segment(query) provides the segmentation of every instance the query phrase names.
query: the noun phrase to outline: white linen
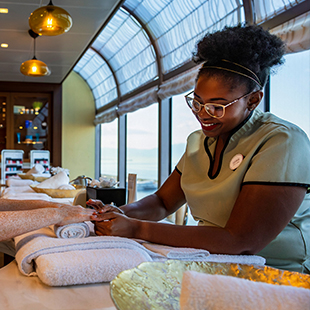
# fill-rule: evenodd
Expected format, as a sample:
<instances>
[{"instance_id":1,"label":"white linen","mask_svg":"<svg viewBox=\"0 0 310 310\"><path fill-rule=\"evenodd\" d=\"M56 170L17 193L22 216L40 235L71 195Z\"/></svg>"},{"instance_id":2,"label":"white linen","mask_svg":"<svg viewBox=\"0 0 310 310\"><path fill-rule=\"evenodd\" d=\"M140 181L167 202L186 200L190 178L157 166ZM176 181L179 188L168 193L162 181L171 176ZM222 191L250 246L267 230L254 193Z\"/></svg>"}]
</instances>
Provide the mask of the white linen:
<instances>
[{"instance_id":1,"label":"white linen","mask_svg":"<svg viewBox=\"0 0 310 310\"><path fill-rule=\"evenodd\" d=\"M188 260L193 261L205 261L205 260L210 254L208 251L201 249L188 248L174 247L144 242L142 245L151 251L160 254L164 256L168 259Z\"/></svg>"},{"instance_id":2,"label":"white linen","mask_svg":"<svg viewBox=\"0 0 310 310\"><path fill-rule=\"evenodd\" d=\"M41 193L17 193L13 194L11 193L8 195L6 195L0 198L8 199L21 200L41 200L52 201L52 199L49 195Z\"/></svg>"},{"instance_id":3,"label":"white linen","mask_svg":"<svg viewBox=\"0 0 310 310\"><path fill-rule=\"evenodd\" d=\"M69 184L69 178L65 172L64 171L60 171L55 175L45 180L37 185L38 188L43 188L56 189L65 184Z\"/></svg>"},{"instance_id":4,"label":"white linen","mask_svg":"<svg viewBox=\"0 0 310 310\"><path fill-rule=\"evenodd\" d=\"M27 179L22 179L18 177L11 177L6 180L6 186L11 187L22 187L31 185L35 183L33 180Z\"/></svg>"},{"instance_id":5,"label":"white linen","mask_svg":"<svg viewBox=\"0 0 310 310\"><path fill-rule=\"evenodd\" d=\"M289 286L269 284L247 280L230 276L205 274L193 271L186 271L183 275L180 298L180 310L220 310L224 309L229 310L264 310L268 309L289 310L293 309L304 310L309 310L310 304L310 289L300 288Z\"/></svg>"},{"instance_id":6,"label":"white linen","mask_svg":"<svg viewBox=\"0 0 310 310\"><path fill-rule=\"evenodd\" d=\"M44 172L44 168L42 164L35 164L30 170L26 172L26 175L41 174Z\"/></svg>"},{"instance_id":7,"label":"white linen","mask_svg":"<svg viewBox=\"0 0 310 310\"><path fill-rule=\"evenodd\" d=\"M42 282L51 286L60 286L111 281L117 274L123 270L132 268L143 262L152 260L148 250L135 241L126 238L114 237L91 237L79 239L64 239L56 238L54 231L48 227L19 236L15 238L15 244L17 253L15 258L21 273L28 276L39 276Z\"/></svg>"},{"instance_id":8,"label":"white linen","mask_svg":"<svg viewBox=\"0 0 310 310\"><path fill-rule=\"evenodd\" d=\"M171 259L194 261L214 262L225 263L249 264L254 265L261 266L265 265L266 261L263 257L255 255L237 255L215 254L211 254L207 250L191 248L178 247L174 247L163 245L146 242L145 240L134 239L149 250L162 256L164 259L157 258L158 261L162 260Z\"/></svg>"},{"instance_id":9,"label":"white linen","mask_svg":"<svg viewBox=\"0 0 310 310\"><path fill-rule=\"evenodd\" d=\"M55 225L54 224L53 229L57 238L61 238L65 239L72 238L85 238L89 236L90 232L89 226L85 223L84 222L82 223L75 223L62 226Z\"/></svg>"},{"instance_id":10,"label":"white linen","mask_svg":"<svg viewBox=\"0 0 310 310\"><path fill-rule=\"evenodd\" d=\"M24 275L31 276L39 276L43 283L52 286L58 286L88 283L111 281L120 271L134 267L143 262L149 261L160 262L164 262L172 257L180 260L197 261L217 261L234 262L238 263L239 255L209 255L208 251L196 249L184 248L178 248L156 245L152 247L150 243L140 240L138 242L132 239L118 237L102 236L95 236L91 230L90 237L84 238L75 238L61 239L56 237L53 228L48 227L22 235L15 238L16 250L16 259L19 269ZM248 262L255 262L256 256L249 256ZM194 256L199 253L199 258ZM91 222L87 222L91 226Z\"/></svg>"}]
</instances>

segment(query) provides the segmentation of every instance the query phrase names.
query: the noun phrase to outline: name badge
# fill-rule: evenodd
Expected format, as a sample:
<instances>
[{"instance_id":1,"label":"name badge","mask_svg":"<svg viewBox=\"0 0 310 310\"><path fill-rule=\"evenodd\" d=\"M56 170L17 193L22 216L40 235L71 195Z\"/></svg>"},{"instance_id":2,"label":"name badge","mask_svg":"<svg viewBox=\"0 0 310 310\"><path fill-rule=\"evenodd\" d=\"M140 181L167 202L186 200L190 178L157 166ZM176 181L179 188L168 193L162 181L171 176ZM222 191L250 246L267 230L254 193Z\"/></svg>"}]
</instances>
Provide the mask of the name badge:
<instances>
[{"instance_id":1,"label":"name badge","mask_svg":"<svg viewBox=\"0 0 310 310\"><path fill-rule=\"evenodd\" d=\"M229 166L231 170L234 170L238 168L242 162L244 158L245 157L241 154L236 154L231 160Z\"/></svg>"}]
</instances>

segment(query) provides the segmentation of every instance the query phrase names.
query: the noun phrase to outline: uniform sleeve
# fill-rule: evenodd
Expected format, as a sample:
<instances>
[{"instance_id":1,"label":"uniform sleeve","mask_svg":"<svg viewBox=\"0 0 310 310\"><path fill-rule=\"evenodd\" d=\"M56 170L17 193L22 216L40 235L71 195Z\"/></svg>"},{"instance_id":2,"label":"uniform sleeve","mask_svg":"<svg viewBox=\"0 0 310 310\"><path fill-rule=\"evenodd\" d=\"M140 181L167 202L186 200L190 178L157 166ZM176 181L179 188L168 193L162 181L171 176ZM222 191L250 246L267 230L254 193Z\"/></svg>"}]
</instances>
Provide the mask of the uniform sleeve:
<instances>
[{"instance_id":1,"label":"uniform sleeve","mask_svg":"<svg viewBox=\"0 0 310 310\"><path fill-rule=\"evenodd\" d=\"M185 157L185 153L184 153L179 161L175 167L176 171L181 175L182 175L183 168Z\"/></svg>"},{"instance_id":2,"label":"uniform sleeve","mask_svg":"<svg viewBox=\"0 0 310 310\"><path fill-rule=\"evenodd\" d=\"M281 185L287 185L302 186L310 188L310 143L306 134L300 129L296 128L283 130L283 129L278 129L270 135L270 137L260 145L255 154L252 158L251 163L244 177L243 184L250 183L281 183Z\"/></svg>"}]
</instances>

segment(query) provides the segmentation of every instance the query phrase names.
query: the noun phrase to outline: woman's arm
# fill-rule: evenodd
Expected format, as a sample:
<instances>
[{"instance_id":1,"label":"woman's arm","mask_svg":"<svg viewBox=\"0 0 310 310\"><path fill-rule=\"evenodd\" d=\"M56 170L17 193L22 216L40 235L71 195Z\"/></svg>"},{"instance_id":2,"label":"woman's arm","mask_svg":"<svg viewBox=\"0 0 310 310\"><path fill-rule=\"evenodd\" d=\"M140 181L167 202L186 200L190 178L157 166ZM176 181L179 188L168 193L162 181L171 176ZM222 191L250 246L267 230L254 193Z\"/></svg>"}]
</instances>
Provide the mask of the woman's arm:
<instances>
[{"instance_id":1,"label":"woman's arm","mask_svg":"<svg viewBox=\"0 0 310 310\"><path fill-rule=\"evenodd\" d=\"M58 204L59 207L49 207L37 209L16 211L4 211L0 212L0 241L1 241L15 237L21 234L55 224L60 225L65 225L78 222L89 221L92 215L92 220L96 220L96 217L93 215L94 210L86 209L80 206L62 205ZM25 204L21 203L22 207Z\"/></svg>"},{"instance_id":2,"label":"woman's arm","mask_svg":"<svg viewBox=\"0 0 310 310\"><path fill-rule=\"evenodd\" d=\"M189 247L207 249L212 253L233 254L254 254L258 252L274 239L285 227L298 209L305 195L306 189L301 187L281 186L255 185L244 185L239 195L227 224L224 228L203 226L182 226L167 224L157 223L130 218L120 214L112 213L100 214L101 219L107 222L96 222L96 233L100 235L113 235L143 239L155 243L164 244L172 246Z\"/></svg>"}]
</instances>

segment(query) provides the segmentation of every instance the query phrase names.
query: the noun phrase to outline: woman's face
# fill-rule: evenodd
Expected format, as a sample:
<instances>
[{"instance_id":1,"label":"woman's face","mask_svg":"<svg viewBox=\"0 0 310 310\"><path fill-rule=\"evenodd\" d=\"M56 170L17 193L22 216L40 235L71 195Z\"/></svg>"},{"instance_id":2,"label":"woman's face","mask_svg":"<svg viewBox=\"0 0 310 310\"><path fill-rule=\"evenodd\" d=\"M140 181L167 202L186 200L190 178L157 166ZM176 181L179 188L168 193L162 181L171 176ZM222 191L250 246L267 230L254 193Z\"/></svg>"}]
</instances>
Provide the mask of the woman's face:
<instances>
[{"instance_id":1,"label":"woman's face","mask_svg":"<svg viewBox=\"0 0 310 310\"><path fill-rule=\"evenodd\" d=\"M215 118L209 115L203 106L200 112L194 114L201 125L202 130L205 135L209 137L222 137L223 139L227 138L232 130L237 126L249 115L250 111L248 104L250 95L239 100L226 108L224 116L221 118ZM225 80L218 78L202 76L198 80L194 92L194 98L202 104L209 103L214 103L226 105L238 98L243 96L247 93L245 85L241 85L232 89L230 85L225 84Z\"/></svg>"}]
</instances>

